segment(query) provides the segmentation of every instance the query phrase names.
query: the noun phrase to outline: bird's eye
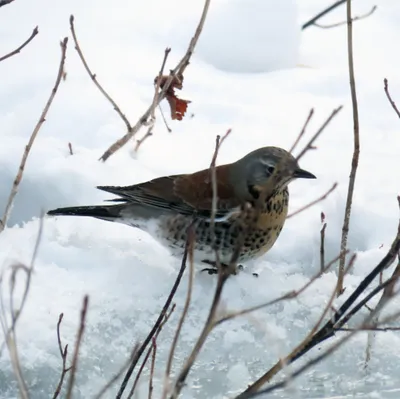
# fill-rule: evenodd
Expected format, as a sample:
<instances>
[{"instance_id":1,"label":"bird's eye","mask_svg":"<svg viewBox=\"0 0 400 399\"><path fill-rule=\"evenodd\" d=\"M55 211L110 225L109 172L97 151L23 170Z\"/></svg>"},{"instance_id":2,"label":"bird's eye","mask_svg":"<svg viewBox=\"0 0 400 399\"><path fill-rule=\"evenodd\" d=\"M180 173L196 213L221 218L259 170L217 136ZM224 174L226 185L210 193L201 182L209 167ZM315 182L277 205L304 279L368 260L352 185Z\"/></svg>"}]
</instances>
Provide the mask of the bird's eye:
<instances>
[{"instance_id":1,"label":"bird's eye","mask_svg":"<svg viewBox=\"0 0 400 399\"><path fill-rule=\"evenodd\" d=\"M268 165L267 170L270 175L272 175L275 169L274 166L269 166Z\"/></svg>"}]
</instances>

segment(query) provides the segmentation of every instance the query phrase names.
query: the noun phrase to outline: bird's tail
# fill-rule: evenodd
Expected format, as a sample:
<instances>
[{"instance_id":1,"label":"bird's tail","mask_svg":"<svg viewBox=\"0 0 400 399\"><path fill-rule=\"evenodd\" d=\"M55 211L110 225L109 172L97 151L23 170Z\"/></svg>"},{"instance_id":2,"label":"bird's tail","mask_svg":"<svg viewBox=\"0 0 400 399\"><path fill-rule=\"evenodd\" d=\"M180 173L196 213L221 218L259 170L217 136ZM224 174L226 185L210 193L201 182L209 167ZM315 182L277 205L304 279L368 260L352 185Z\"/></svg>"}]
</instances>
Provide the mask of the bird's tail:
<instances>
[{"instance_id":1,"label":"bird's tail","mask_svg":"<svg viewBox=\"0 0 400 399\"><path fill-rule=\"evenodd\" d=\"M84 206L72 207L58 208L47 212L48 215L56 216L58 215L81 216L92 217L109 221L117 221L121 216L122 205L108 205L104 206Z\"/></svg>"}]
</instances>

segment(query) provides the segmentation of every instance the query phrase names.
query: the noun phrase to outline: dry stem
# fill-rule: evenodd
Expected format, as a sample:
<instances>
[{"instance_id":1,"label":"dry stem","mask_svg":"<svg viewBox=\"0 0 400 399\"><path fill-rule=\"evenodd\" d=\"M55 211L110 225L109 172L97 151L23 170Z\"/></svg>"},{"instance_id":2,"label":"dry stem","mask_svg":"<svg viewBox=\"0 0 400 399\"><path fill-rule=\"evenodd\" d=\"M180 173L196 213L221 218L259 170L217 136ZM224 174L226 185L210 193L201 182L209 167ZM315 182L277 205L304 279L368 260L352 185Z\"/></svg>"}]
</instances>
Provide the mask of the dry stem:
<instances>
[{"instance_id":1,"label":"dry stem","mask_svg":"<svg viewBox=\"0 0 400 399\"><path fill-rule=\"evenodd\" d=\"M320 267L322 271L324 269L325 261L325 232L327 225L327 224L325 221L325 216L323 212L321 212L321 219L322 227L320 231Z\"/></svg>"},{"instance_id":2,"label":"dry stem","mask_svg":"<svg viewBox=\"0 0 400 399\"><path fill-rule=\"evenodd\" d=\"M151 107L149 125L148 129L145 135L139 140L137 140L136 145L134 151L137 152L139 148L143 143L147 139L152 136L152 131L155 124L156 119L155 114L155 110L158 104L159 91L161 80L167 59L170 52L172 48L166 48L165 50L164 57L162 63L156 82L155 86L155 90L153 100Z\"/></svg>"},{"instance_id":3,"label":"dry stem","mask_svg":"<svg viewBox=\"0 0 400 399\"><path fill-rule=\"evenodd\" d=\"M305 133L305 132L310 121L311 120L314 113L314 109L312 108L311 108L307 118L298 136L292 146L289 152L292 153Z\"/></svg>"},{"instance_id":4,"label":"dry stem","mask_svg":"<svg viewBox=\"0 0 400 399\"><path fill-rule=\"evenodd\" d=\"M30 43L39 32L38 27L37 25L33 30L29 38L16 49L5 55L1 57L0 58L0 62L5 60L6 59L11 57L14 55L19 54L22 49ZM0 3L0 7L6 4L1 4L1 1Z\"/></svg>"},{"instance_id":5,"label":"dry stem","mask_svg":"<svg viewBox=\"0 0 400 399\"><path fill-rule=\"evenodd\" d=\"M342 21L337 23L331 24L323 25L315 23L314 24L316 27L324 29L329 29L341 26L347 24L347 21ZM370 16L376 11L377 7L378 6L374 5L369 12L366 13L352 18L352 22L358 21L366 18Z\"/></svg>"},{"instance_id":6,"label":"dry stem","mask_svg":"<svg viewBox=\"0 0 400 399\"><path fill-rule=\"evenodd\" d=\"M66 399L72 399L72 391L74 386L76 370L77 370L79 352L85 327L86 318L89 298L88 295L85 295L81 311L80 322L74 350L72 361L70 369L70 376L67 388Z\"/></svg>"},{"instance_id":7,"label":"dry stem","mask_svg":"<svg viewBox=\"0 0 400 399\"><path fill-rule=\"evenodd\" d=\"M179 286L181 279L186 268L186 263L188 251L188 243L186 243L185 251L182 259L181 266L176 279L173 286L163 307L161 312L152 329L147 336L144 341L140 346L133 358L126 374L117 394L116 399L120 399L137 364L140 358L156 333L166 314L171 304L173 298Z\"/></svg>"},{"instance_id":8,"label":"dry stem","mask_svg":"<svg viewBox=\"0 0 400 399\"><path fill-rule=\"evenodd\" d=\"M66 367L66 363L68 354L68 344L63 348L61 340L60 332L60 328L63 317L63 313L59 314L59 319L57 325L57 338L60 355L62 359L62 369L60 378L53 396L53 399L56 399L59 395L61 391L66 374L71 370L71 367Z\"/></svg>"},{"instance_id":9,"label":"dry stem","mask_svg":"<svg viewBox=\"0 0 400 399\"><path fill-rule=\"evenodd\" d=\"M308 209L318 203L324 200L336 189L337 185L337 183L334 183L332 187L325 193L316 199L305 205L299 209L295 211L287 216L287 219L296 215Z\"/></svg>"},{"instance_id":10,"label":"dry stem","mask_svg":"<svg viewBox=\"0 0 400 399\"><path fill-rule=\"evenodd\" d=\"M12 206L19 187L19 185L22 179L27 159L33 144L40 129L45 120L50 107L57 92L63 74L66 54L68 38L66 36L61 43L61 58L55 84L51 92L50 96L34 129L32 133L28 143L25 148L18 171L13 184L3 217L3 218L0 222L0 233L4 230L11 212Z\"/></svg>"},{"instance_id":11,"label":"dry stem","mask_svg":"<svg viewBox=\"0 0 400 399\"><path fill-rule=\"evenodd\" d=\"M393 101L389 92L388 83L388 81L385 77L384 82L384 90L387 97L392 107L396 113L399 118L400 118L400 113L394 101Z\"/></svg>"},{"instance_id":12,"label":"dry stem","mask_svg":"<svg viewBox=\"0 0 400 399\"><path fill-rule=\"evenodd\" d=\"M333 4L322 11L308 21L302 25L302 30L304 30L311 26L315 25L316 21L318 20L329 13L335 9L339 6L345 3L348 0L340 0L333 3Z\"/></svg>"},{"instance_id":13,"label":"dry stem","mask_svg":"<svg viewBox=\"0 0 400 399\"><path fill-rule=\"evenodd\" d=\"M210 2L210 0L205 0L203 11L195 33L184 56L175 68L171 72L169 77L164 84L157 100L157 105L163 100L173 80L179 76L183 76L184 71L188 65L202 30L207 14ZM140 130L142 126L146 125L153 108L153 104L151 104L147 111L142 115L134 126L128 129L127 133L108 148L100 158L100 160L105 161L112 155L121 148Z\"/></svg>"},{"instance_id":14,"label":"dry stem","mask_svg":"<svg viewBox=\"0 0 400 399\"><path fill-rule=\"evenodd\" d=\"M353 196L357 169L359 160L360 146L358 109L356 88L353 55L353 34L351 10L351 0L347 0L347 41L348 59L349 75L351 94L353 117L354 143L354 148L351 167L346 203L344 219L342 230L341 247L342 258L340 259L338 275L339 285L338 295L342 294L344 290L343 283L345 259L346 257L344 251L347 247L347 243Z\"/></svg>"}]
</instances>

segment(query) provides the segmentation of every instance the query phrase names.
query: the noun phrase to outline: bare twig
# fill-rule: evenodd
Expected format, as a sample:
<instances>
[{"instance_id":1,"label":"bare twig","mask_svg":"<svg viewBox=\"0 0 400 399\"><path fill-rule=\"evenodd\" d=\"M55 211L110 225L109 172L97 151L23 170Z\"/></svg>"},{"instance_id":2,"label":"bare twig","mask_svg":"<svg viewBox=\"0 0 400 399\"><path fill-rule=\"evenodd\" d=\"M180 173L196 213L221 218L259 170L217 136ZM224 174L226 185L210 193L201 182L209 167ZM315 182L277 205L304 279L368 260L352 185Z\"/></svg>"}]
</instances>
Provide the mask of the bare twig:
<instances>
[{"instance_id":1,"label":"bare twig","mask_svg":"<svg viewBox=\"0 0 400 399\"><path fill-rule=\"evenodd\" d=\"M12 265L11 268L11 274L9 279L10 287L10 301L11 325L8 326L7 316L5 308L2 290L2 286L4 278L5 268L0 275L0 308L1 312L0 317L0 322L5 339L4 344L6 345L9 352L11 362L17 382L20 395L22 399L28 399L28 390L23 375L19 359L17 343L16 325L20 317L25 306L30 288L31 279L34 268L36 258L41 240L43 229L43 217L40 218L39 228L31 261L29 267L22 264ZM14 307L14 291L16 284L17 274L20 270L26 274L25 286L20 304L17 310ZM3 344L0 350L0 354L3 349Z\"/></svg>"},{"instance_id":2,"label":"bare twig","mask_svg":"<svg viewBox=\"0 0 400 399\"><path fill-rule=\"evenodd\" d=\"M60 328L63 317L63 313L59 314L59 319L57 325L57 338L59 349L60 354L62 361L62 369L60 378L53 396L53 399L56 399L59 395L61 391L66 374L70 371L71 367L67 367L66 364L68 353L68 344L63 348L60 335Z\"/></svg>"},{"instance_id":3,"label":"bare twig","mask_svg":"<svg viewBox=\"0 0 400 399\"><path fill-rule=\"evenodd\" d=\"M296 158L298 162L305 154L308 151L315 148L313 145L315 141L321 134L336 115L340 112L343 107L344 106L340 106L335 109L334 109L330 115L327 119L318 130L312 137L307 144L299 154Z\"/></svg>"},{"instance_id":4,"label":"bare twig","mask_svg":"<svg viewBox=\"0 0 400 399\"><path fill-rule=\"evenodd\" d=\"M134 381L133 385L127 397L127 399L131 399L132 398L137 386L144 368L153 350L153 346L157 339L159 334L164 326L168 321L171 315L174 311L176 306L177 305L173 304L169 312L167 313L162 321L158 327L158 328L155 334L152 338L152 343L148 349L137 374Z\"/></svg>"},{"instance_id":5,"label":"bare twig","mask_svg":"<svg viewBox=\"0 0 400 399\"><path fill-rule=\"evenodd\" d=\"M172 130L169 126L166 119L163 111L160 105L158 105L159 110L163 120L165 126L168 132L171 133L172 131Z\"/></svg>"},{"instance_id":6,"label":"bare twig","mask_svg":"<svg viewBox=\"0 0 400 399\"><path fill-rule=\"evenodd\" d=\"M19 54L22 49L30 43L39 32L38 27L37 25L33 30L29 38L16 49L5 55L1 57L0 58L0 62L6 60L6 59L11 57L14 55ZM2 6L1 2L0 4L0 8Z\"/></svg>"},{"instance_id":7,"label":"bare twig","mask_svg":"<svg viewBox=\"0 0 400 399\"><path fill-rule=\"evenodd\" d=\"M335 9L339 6L345 3L348 0L340 0L333 3L333 4L322 11L308 21L302 25L302 30L304 30L311 26L315 25L316 21L317 21L321 18L329 13Z\"/></svg>"},{"instance_id":8,"label":"bare twig","mask_svg":"<svg viewBox=\"0 0 400 399\"><path fill-rule=\"evenodd\" d=\"M60 83L64 68L67 46L68 39L66 36L61 43L61 58L55 84L52 90L49 98L36 125L26 146L19 166L18 172L15 178L7 203L5 211L3 215L2 221L0 221L0 233L4 230L11 212L12 206L19 187L19 185L22 179L27 159L33 144L39 131L41 127L44 122L50 107L57 92Z\"/></svg>"},{"instance_id":9,"label":"bare twig","mask_svg":"<svg viewBox=\"0 0 400 399\"><path fill-rule=\"evenodd\" d=\"M159 92L161 80L167 59L170 52L172 48L166 48L165 51L164 56L160 70L155 82L155 90L153 100L151 107L149 125L148 129L145 135L139 140L137 140L136 145L134 151L137 152L142 144L145 140L152 136L152 130L153 130L156 118L155 115L155 111L158 104Z\"/></svg>"},{"instance_id":10,"label":"bare twig","mask_svg":"<svg viewBox=\"0 0 400 399\"><path fill-rule=\"evenodd\" d=\"M289 152L292 153L305 133L305 132L310 121L311 120L314 113L314 109L312 108L311 108L307 118L298 136L292 146Z\"/></svg>"},{"instance_id":11,"label":"bare twig","mask_svg":"<svg viewBox=\"0 0 400 399\"><path fill-rule=\"evenodd\" d=\"M215 321L215 326L219 325L234 318L245 315L250 313L275 304L282 301L289 300L296 298L300 295L306 290L324 273L333 265L339 260L340 255L339 255L330 262L320 271L308 281L301 287L299 289L290 291L277 298L274 299L268 302L245 309L237 311L230 312L221 317Z\"/></svg>"},{"instance_id":12,"label":"bare twig","mask_svg":"<svg viewBox=\"0 0 400 399\"><path fill-rule=\"evenodd\" d=\"M111 104L113 108L118 114L126 125L128 131L131 131L132 129L130 122L120 108L98 81L95 73L93 73L88 65L81 49L76 35L74 23L74 15L70 15L70 28L75 45L75 48L85 68L93 82L100 91L104 96Z\"/></svg>"},{"instance_id":13,"label":"bare twig","mask_svg":"<svg viewBox=\"0 0 400 399\"><path fill-rule=\"evenodd\" d=\"M325 193L316 199L305 205L299 209L288 215L287 218L293 217L294 216L298 214L320 202L326 199L336 188L337 187L337 183L334 183L332 187Z\"/></svg>"},{"instance_id":14,"label":"bare twig","mask_svg":"<svg viewBox=\"0 0 400 399\"><path fill-rule=\"evenodd\" d=\"M322 227L320 231L320 266L321 272L324 268L325 264L325 232L327 225L327 224L325 221L325 216L323 212L321 212L321 219Z\"/></svg>"},{"instance_id":15,"label":"bare twig","mask_svg":"<svg viewBox=\"0 0 400 399\"><path fill-rule=\"evenodd\" d=\"M193 227L188 230L188 240L189 244L188 248L189 260L189 273L188 286L186 298L183 310L177 327L175 333L168 358L167 363L165 374L165 378L162 398L166 398L168 393L169 385L169 377L171 372L173 359L180 333L184 322L188 312L191 300L192 289L193 285L194 271L194 255L195 233Z\"/></svg>"},{"instance_id":16,"label":"bare twig","mask_svg":"<svg viewBox=\"0 0 400 399\"><path fill-rule=\"evenodd\" d=\"M70 155L73 155L73 150L72 145L69 141L68 146Z\"/></svg>"},{"instance_id":17,"label":"bare twig","mask_svg":"<svg viewBox=\"0 0 400 399\"><path fill-rule=\"evenodd\" d=\"M389 92L388 83L388 81L385 77L384 82L384 90L387 97L392 107L396 113L399 118L400 118L400 112L397 107L394 101L393 101Z\"/></svg>"},{"instance_id":18,"label":"bare twig","mask_svg":"<svg viewBox=\"0 0 400 399\"><path fill-rule=\"evenodd\" d=\"M86 318L89 299L88 295L85 295L81 311L80 322L75 345L72 361L70 369L70 376L67 388L66 399L72 399L72 391L74 386L76 370L77 370L78 360L80 347L82 340L85 327Z\"/></svg>"},{"instance_id":19,"label":"bare twig","mask_svg":"<svg viewBox=\"0 0 400 399\"><path fill-rule=\"evenodd\" d=\"M152 397L153 387L154 371L156 355L157 347L156 339L153 336L152 342L153 340L152 347L152 355L150 371L149 384L149 390L148 399L151 399Z\"/></svg>"},{"instance_id":20,"label":"bare twig","mask_svg":"<svg viewBox=\"0 0 400 399\"><path fill-rule=\"evenodd\" d=\"M152 337L155 335L167 312L171 304L173 298L179 286L181 279L186 268L186 263L188 251L188 243L186 243L185 251L182 259L181 266L176 279L173 286L163 307L162 310L153 327L144 341L140 346L132 360L117 394L116 399L120 399L137 364L140 358L151 341Z\"/></svg>"},{"instance_id":21,"label":"bare twig","mask_svg":"<svg viewBox=\"0 0 400 399\"><path fill-rule=\"evenodd\" d=\"M359 159L360 147L359 126L359 122L357 98L355 78L353 54L353 33L351 7L351 0L347 0L347 39L348 61L350 86L351 94L353 117L354 147L347 195L344 219L342 230L341 247L342 258L340 259L338 275L339 283L339 288L338 295L342 294L344 289L343 285L344 267L346 259L346 255L342 252L347 248L347 243L353 196L356 176Z\"/></svg>"},{"instance_id":22,"label":"bare twig","mask_svg":"<svg viewBox=\"0 0 400 399\"><path fill-rule=\"evenodd\" d=\"M314 22L314 26L324 29L329 29L341 26L347 24L347 21L342 21L337 23L324 25L315 23ZM369 12L366 13L352 18L352 22L353 22L364 19L368 17L374 13L376 11L377 7L378 6L374 5Z\"/></svg>"},{"instance_id":23,"label":"bare twig","mask_svg":"<svg viewBox=\"0 0 400 399\"><path fill-rule=\"evenodd\" d=\"M139 346L140 345L136 344L133 349L130 357L121 368L107 383L94 397L94 399L101 399L105 394L111 387L123 374L129 366L133 358L139 347Z\"/></svg>"},{"instance_id":24,"label":"bare twig","mask_svg":"<svg viewBox=\"0 0 400 399\"><path fill-rule=\"evenodd\" d=\"M182 76L185 70L188 65L202 30L208 11L210 0L205 0L202 14L194 35L190 42L187 50L184 56L175 68L171 72L160 93L157 100L157 105L163 100L173 80L180 76ZM153 103L139 119L135 125L129 129L127 133L108 148L101 157L100 160L105 161L112 155L121 148L139 131L142 126L146 124L148 119L152 115Z\"/></svg>"}]
</instances>

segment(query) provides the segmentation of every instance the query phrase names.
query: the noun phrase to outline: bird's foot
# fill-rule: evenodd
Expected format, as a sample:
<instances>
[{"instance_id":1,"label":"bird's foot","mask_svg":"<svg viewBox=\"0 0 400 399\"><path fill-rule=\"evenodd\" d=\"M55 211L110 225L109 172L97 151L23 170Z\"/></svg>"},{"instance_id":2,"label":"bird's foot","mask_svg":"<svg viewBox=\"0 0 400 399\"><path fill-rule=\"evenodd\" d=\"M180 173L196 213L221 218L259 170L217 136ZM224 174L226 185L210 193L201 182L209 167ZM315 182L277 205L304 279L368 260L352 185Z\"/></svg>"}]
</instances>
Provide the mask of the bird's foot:
<instances>
[{"instance_id":1,"label":"bird's foot","mask_svg":"<svg viewBox=\"0 0 400 399\"><path fill-rule=\"evenodd\" d=\"M206 271L210 275L218 274L218 269L217 264L215 261L203 260L202 262L211 266L210 268L205 268L201 270L201 272L205 272ZM244 269L243 265L237 265L232 271L232 267L223 263L220 263L220 265L224 270L226 272L231 275L237 275L239 271L244 271ZM258 273L252 273L253 277L258 277Z\"/></svg>"}]
</instances>

